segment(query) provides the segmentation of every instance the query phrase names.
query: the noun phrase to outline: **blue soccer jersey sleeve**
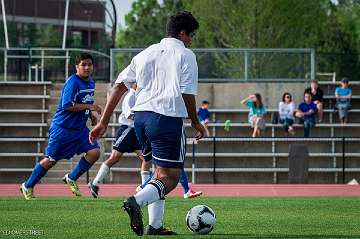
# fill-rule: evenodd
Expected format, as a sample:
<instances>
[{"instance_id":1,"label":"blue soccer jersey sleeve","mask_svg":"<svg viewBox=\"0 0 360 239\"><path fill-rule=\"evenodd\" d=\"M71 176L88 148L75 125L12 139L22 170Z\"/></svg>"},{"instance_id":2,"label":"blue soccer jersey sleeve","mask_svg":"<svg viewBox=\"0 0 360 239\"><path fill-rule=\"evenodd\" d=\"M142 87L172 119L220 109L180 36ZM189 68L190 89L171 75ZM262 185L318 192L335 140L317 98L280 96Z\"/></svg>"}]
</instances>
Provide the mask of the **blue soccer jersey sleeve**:
<instances>
[{"instance_id":1,"label":"blue soccer jersey sleeve","mask_svg":"<svg viewBox=\"0 0 360 239\"><path fill-rule=\"evenodd\" d=\"M74 105L75 102L75 98L78 91L77 82L76 83L76 78L69 78L69 80L67 80L65 84L62 92L61 105L62 109L66 109L67 108Z\"/></svg>"}]
</instances>

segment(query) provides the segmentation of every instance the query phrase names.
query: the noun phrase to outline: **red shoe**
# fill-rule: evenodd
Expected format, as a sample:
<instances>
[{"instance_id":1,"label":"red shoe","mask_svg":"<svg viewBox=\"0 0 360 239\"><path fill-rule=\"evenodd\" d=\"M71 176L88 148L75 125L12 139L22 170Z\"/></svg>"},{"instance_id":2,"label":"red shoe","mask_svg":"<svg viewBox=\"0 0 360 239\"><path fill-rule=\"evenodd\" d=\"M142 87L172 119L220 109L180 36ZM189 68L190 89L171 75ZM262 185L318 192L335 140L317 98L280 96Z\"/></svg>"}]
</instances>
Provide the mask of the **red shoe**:
<instances>
[{"instance_id":1,"label":"red shoe","mask_svg":"<svg viewBox=\"0 0 360 239\"><path fill-rule=\"evenodd\" d=\"M184 198L188 198L189 199L197 197L202 195L202 192L200 191L197 192L191 189L186 193L184 194Z\"/></svg>"}]
</instances>

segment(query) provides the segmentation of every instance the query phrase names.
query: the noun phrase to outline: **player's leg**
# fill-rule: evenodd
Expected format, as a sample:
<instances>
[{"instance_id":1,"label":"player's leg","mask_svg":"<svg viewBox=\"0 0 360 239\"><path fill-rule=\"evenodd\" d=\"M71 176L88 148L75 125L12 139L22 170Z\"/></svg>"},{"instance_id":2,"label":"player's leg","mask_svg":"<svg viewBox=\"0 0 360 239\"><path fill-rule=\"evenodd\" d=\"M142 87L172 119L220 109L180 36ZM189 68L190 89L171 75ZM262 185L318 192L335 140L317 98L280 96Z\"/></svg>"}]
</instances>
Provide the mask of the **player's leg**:
<instances>
[{"instance_id":1,"label":"player's leg","mask_svg":"<svg viewBox=\"0 0 360 239\"><path fill-rule=\"evenodd\" d=\"M49 135L48 146L47 146L45 158L36 164L30 176L21 186L21 190L26 200L32 199L33 195L33 189L36 184L40 181L40 179L46 175L47 171L55 165L57 161L64 158L65 159L71 157L75 153L71 147L71 141L69 145L69 134L63 128L51 126L49 130Z\"/></svg>"},{"instance_id":2,"label":"player's leg","mask_svg":"<svg viewBox=\"0 0 360 239\"><path fill-rule=\"evenodd\" d=\"M141 145L149 144L152 151L152 158L153 162L156 166L156 170L152 179L144 188L135 195L127 199L124 203L124 207L130 217L131 223L131 227L138 235L142 235L143 231L143 223L140 208L148 205L156 209L153 210L149 209L149 225L147 234L153 235L176 234L162 227L163 215L163 210L165 203L162 199L177 186L185 154L185 146L186 142L183 127L183 123L181 118L168 117L152 112L135 112L135 130ZM143 150L144 155L148 154Z\"/></svg>"},{"instance_id":3,"label":"player's leg","mask_svg":"<svg viewBox=\"0 0 360 239\"><path fill-rule=\"evenodd\" d=\"M45 176L48 170L53 167L56 163L56 161L54 160L50 160L49 158L45 158L38 162L37 162L29 178L21 185L20 189L24 196L26 200L29 200L34 197L33 194L33 189L37 183L41 180L41 178Z\"/></svg>"},{"instance_id":4,"label":"player's leg","mask_svg":"<svg viewBox=\"0 0 360 239\"><path fill-rule=\"evenodd\" d=\"M188 179L186 173L184 169L184 167L182 167L179 181L181 185L183 188L184 194L184 198L189 198L189 199L197 197L202 195L202 192L200 191L195 191L190 188L189 185Z\"/></svg>"},{"instance_id":5,"label":"player's leg","mask_svg":"<svg viewBox=\"0 0 360 239\"><path fill-rule=\"evenodd\" d=\"M147 235L175 235L176 233L164 228L163 225L163 221L165 205L165 195L172 191L177 185L178 183L174 183L176 179L179 180L179 174L182 172L171 172L173 171L166 168L162 168L157 166L152 181L142 190L149 190L149 192L155 192L151 189L155 189L151 185L153 182L157 185L163 181L165 188L165 194L163 195L158 191L160 187L157 188L158 194L160 199L148 205L149 223L147 230ZM137 194L135 197L136 201L141 200L141 196ZM179 171L179 169L175 169Z\"/></svg>"},{"instance_id":6,"label":"player's leg","mask_svg":"<svg viewBox=\"0 0 360 239\"><path fill-rule=\"evenodd\" d=\"M141 169L140 173L141 179L141 185L138 187L141 187L137 190L141 190L151 179L151 173L150 169L151 165L151 161L146 161L141 151L139 150L135 150L135 152L138 156L141 161ZM140 186L145 185L142 187Z\"/></svg>"},{"instance_id":7,"label":"player's leg","mask_svg":"<svg viewBox=\"0 0 360 239\"><path fill-rule=\"evenodd\" d=\"M99 159L100 155L100 147L96 141L92 144L88 141L89 135L89 129L85 127L80 135L77 140L77 154L86 153L80 159L76 166L70 171L70 173L65 175L63 179L64 183L68 184L72 192L77 196L81 196L79 188L76 182L80 176L81 176L90 169L95 162Z\"/></svg>"},{"instance_id":8,"label":"player's leg","mask_svg":"<svg viewBox=\"0 0 360 239\"><path fill-rule=\"evenodd\" d=\"M88 185L89 189L91 193L94 198L97 198L99 193L99 187L100 183L102 183L105 177L109 172L111 167L119 161L122 155L122 153L114 149L113 149L111 154L109 158L102 163L98 172L93 181L90 181Z\"/></svg>"}]
</instances>

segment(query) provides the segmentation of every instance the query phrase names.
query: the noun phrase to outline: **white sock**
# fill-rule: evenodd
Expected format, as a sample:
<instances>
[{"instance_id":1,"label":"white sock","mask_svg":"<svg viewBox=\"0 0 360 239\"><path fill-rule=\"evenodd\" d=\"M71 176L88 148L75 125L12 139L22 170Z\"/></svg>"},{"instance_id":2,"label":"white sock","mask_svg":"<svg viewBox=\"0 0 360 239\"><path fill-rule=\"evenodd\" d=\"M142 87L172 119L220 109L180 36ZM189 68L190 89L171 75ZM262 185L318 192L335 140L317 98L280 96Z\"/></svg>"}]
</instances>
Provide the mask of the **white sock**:
<instances>
[{"instance_id":1,"label":"white sock","mask_svg":"<svg viewBox=\"0 0 360 239\"><path fill-rule=\"evenodd\" d=\"M141 183L143 184L149 179L150 175L150 171L141 171Z\"/></svg>"},{"instance_id":2,"label":"white sock","mask_svg":"<svg viewBox=\"0 0 360 239\"><path fill-rule=\"evenodd\" d=\"M158 180L153 180L148 184L140 191L135 195L134 196L138 205L142 208L156 201L165 196L165 190L163 187L163 185L161 181L159 184ZM163 195L159 195L159 189L157 188L162 188L160 190L162 194Z\"/></svg>"},{"instance_id":3,"label":"white sock","mask_svg":"<svg viewBox=\"0 0 360 239\"><path fill-rule=\"evenodd\" d=\"M149 224L150 225L156 229L158 229L163 226L163 220L165 203L165 199L161 200L159 200L149 205L148 206Z\"/></svg>"},{"instance_id":4,"label":"white sock","mask_svg":"<svg viewBox=\"0 0 360 239\"><path fill-rule=\"evenodd\" d=\"M100 168L96 176L93 181L93 183L96 187L97 186L101 183L102 183L104 178L108 173L110 170L110 168L104 163L102 163Z\"/></svg>"}]
</instances>

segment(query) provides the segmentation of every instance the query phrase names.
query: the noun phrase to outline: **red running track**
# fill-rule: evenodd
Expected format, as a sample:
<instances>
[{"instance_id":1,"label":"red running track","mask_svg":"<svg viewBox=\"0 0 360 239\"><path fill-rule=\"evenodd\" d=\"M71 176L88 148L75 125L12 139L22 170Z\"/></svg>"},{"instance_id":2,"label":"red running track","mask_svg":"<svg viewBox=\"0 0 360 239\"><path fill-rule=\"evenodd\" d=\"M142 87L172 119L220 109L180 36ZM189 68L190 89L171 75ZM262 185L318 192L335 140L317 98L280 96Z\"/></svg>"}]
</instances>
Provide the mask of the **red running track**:
<instances>
[{"instance_id":1,"label":"red running track","mask_svg":"<svg viewBox=\"0 0 360 239\"><path fill-rule=\"evenodd\" d=\"M284 184L277 185L267 184L195 184L190 186L192 189L202 191L205 196L360 196L360 185L325 184L307 184L303 185L299 184L294 185ZM100 192L100 196L126 196L133 195L135 192L136 185L132 184L107 184L101 185ZM37 196L70 196L72 195L68 188L68 186L64 184L40 184L35 187L34 194ZM21 196L19 188L20 184L0 184L0 196ZM180 184L169 196L182 196L183 193ZM90 196L87 186L83 184L79 185L83 196Z\"/></svg>"}]
</instances>

